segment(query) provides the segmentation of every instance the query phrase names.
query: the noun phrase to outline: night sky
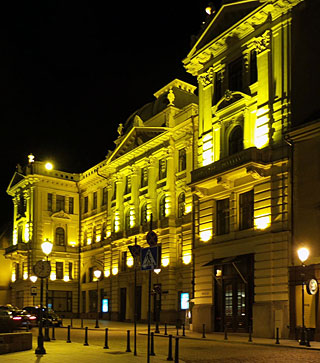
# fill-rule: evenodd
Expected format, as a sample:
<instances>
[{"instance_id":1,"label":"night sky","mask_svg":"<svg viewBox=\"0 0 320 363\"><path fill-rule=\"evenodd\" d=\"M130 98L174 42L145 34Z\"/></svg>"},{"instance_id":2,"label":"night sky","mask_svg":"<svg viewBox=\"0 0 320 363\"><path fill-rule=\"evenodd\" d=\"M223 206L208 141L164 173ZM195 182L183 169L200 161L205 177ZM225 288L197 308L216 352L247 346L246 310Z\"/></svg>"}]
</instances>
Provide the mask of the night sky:
<instances>
[{"instance_id":1,"label":"night sky","mask_svg":"<svg viewBox=\"0 0 320 363\"><path fill-rule=\"evenodd\" d=\"M18 163L23 164L27 163L27 156L31 151L37 160L51 159L57 169L72 172L82 172L104 159L108 149L114 149L113 141L117 136L117 125L123 123L136 110L154 99L152 94L174 79L178 78L196 85L196 79L184 71L182 61L190 50L191 36L198 34L206 15L204 11L207 1L163 1L159 2L61 1L31 1L11 2L0 9L0 57L1 149L0 210L0 227L13 216L11 198L6 195L6 189Z\"/></svg>"}]
</instances>

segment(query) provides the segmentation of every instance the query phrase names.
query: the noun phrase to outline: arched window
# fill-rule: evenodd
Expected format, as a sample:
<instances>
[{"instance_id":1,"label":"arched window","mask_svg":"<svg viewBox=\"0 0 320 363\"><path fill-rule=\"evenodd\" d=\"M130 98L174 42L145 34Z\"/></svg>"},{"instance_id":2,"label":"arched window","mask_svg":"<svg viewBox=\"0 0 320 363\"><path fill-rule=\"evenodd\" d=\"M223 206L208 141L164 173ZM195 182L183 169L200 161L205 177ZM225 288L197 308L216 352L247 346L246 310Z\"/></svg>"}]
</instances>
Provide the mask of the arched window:
<instances>
[{"instance_id":1,"label":"arched window","mask_svg":"<svg viewBox=\"0 0 320 363\"><path fill-rule=\"evenodd\" d=\"M178 218L184 217L183 216L185 212L185 194L183 191L178 197Z\"/></svg>"},{"instance_id":2,"label":"arched window","mask_svg":"<svg viewBox=\"0 0 320 363\"><path fill-rule=\"evenodd\" d=\"M147 202L146 202L142 205L141 210L141 225L146 225L147 223Z\"/></svg>"},{"instance_id":3,"label":"arched window","mask_svg":"<svg viewBox=\"0 0 320 363\"><path fill-rule=\"evenodd\" d=\"M160 220L165 218L166 216L166 197L165 195L161 197L159 204L159 218Z\"/></svg>"},{"instance_id":4,"label":"arched window","mask_svg":"<svg viewBox=\"0 0 320 363\"><path fill-rule=\"evenodd\" d=\"M60 246L64 246L65 244L65 232L63 228L62 227L58 227L57 229L56 227L55 237L56 241L56 245Z\"/></svg>"},{"instance_id":5,"label":"arched window","mask_svg":"<svg viewBox=\"0 0 320 363\"><path fill-rule=\"evenodd\" d=\"M229 155L232 155L241 151L242 149L243 151L243 131L241 126L238 125L234 127L230 134L229 139Z\"/></svg>"}]
</instances>

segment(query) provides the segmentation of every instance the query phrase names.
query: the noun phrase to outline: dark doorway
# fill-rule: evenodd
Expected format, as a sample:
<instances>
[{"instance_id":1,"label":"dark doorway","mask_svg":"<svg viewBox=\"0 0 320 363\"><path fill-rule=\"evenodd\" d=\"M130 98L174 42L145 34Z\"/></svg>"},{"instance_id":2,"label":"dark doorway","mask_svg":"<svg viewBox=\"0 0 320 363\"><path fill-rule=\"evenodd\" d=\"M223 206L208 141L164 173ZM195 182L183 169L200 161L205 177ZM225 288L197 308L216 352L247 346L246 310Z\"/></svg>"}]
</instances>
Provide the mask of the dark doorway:
<instances>
[{"instance_id":1,"label":"dark doorway","mask_svg":"<svg viewBox=\"0 0 320 363\"><path fill-rule=\"evenodd\" d=\"M125 321L126 317L126 288L120 288L120 307L119 320L121 321Z\"/></svg>"}]
</instances>

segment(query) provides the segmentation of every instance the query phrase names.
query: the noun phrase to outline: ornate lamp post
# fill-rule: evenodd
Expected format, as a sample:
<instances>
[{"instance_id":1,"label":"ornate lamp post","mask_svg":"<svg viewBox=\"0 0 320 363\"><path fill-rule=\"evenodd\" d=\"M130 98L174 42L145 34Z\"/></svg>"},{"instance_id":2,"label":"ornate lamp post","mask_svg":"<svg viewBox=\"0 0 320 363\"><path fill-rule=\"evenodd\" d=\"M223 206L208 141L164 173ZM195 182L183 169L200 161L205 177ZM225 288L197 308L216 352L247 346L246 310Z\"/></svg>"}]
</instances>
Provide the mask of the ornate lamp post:
<instances>
[{"instance_id":1,"label":"ornate lamp post","mask_svg":"<svg viewBox=\"0 0 320 363\"><path fill-rule=\"evenodd\" d=\"M37 280L37 276L33 275L29 277L31 278L30 279L33 284L35 284L35 283ZM33 293L32 295L33 299L33 306L35 306L35 294L37 293ZM34 286L33 287L36 291L36 287Z\"/></svg>"},{"instance_id":2,"label":"ornate lamp post","mask_svg":"<svg viewBox=\"0 0 320 363\"><path fill-rule=\"evenodd\" d=\"M46 279L46 310L47 308L46 321L45 332L44 341L50 341L48 325L48 276ZM49 264L48 258L50 254L52 251L53 245L51 241L48 240L50 239L46 239L41 245L42 250L43 252L46 256L46 260Z\"/></svg>"},{"instance_id":3,"label":"ornate lamp post","mask_svg":"<svg viewBox=\"0 0 320 363\"><path fill-rule=\"evenodd\" d=\"M97 303L96 301L97 309L96 320L96 324L95 328L99 328L99 292L98 287L99 279L101 278L102 272L102 271L97 269L97 270L94 271L94 277L96 278L97 282Z\"/></svg>"},{"instance_id":4,"label":"ornate lamp post","mask_svg":"<svg viewBox=\"0 0 320 363\"><path fill-rule=\"evenodd\" d=\"M301 338L299 344L302 345L306 345L305 335L305 331L304 312L304 290L305 280L305 276L304 272L301 273L302 281L302 323ZM298 256L303 268L303 272L305 267L306 266L304 262L308 259L309 255L309 251L307 248L303 247L301 248L299 248L297 252Z\"/></svg>"}]
</instances>

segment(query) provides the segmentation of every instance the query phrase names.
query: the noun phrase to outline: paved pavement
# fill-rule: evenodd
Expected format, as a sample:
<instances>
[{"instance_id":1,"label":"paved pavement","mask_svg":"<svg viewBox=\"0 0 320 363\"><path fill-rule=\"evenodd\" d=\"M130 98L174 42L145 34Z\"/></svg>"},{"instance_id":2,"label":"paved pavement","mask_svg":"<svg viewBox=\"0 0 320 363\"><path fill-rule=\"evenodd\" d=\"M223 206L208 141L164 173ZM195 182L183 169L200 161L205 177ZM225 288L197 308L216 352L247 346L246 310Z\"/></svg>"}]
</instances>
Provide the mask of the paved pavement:
<instances>
[{"instance_id":1,"label":"paved pavement","mask_svg":"<svg viewBox=\"0 0 320 363\"><path fill-rule=\"evenodd\" d=\"M47 354L40 356L35 354L34 350L37 345L37 334L34 334L33 341L33 349L28 351L11 353L0 356L0 362L11 362L60 363L73 363L77 361L85 363L99 361L104 361L117 363L138 362L147 362L146 351L139 349L139 356L134 356L132 352L128 353L123 351L111 349L104 349L100 346L91 345L88 347L80 343L73 342L69 344L62 340L57 340L45 343L45 347ZM252 337L252 342L249 342L249 336L246 334L228 334L228 338L226 341L223 333L206 333L204 339L201 333L185 330L185 336L182 336L182 330L178 330L180 339L190 339L194 340L223 342L226 344L239 343L249 345L258 345L286 347L310 350L320 350L320 342L311 342L311 347L301 346L297 341L280 339L280 345L275 345L275 339L258 338ZM81 328L81 326L88 326L89 329L100 330L104 330L107 326L110 331L120 331L133 330L133 324L107 321L99 321L99 329L95 328L95 320L83 320L75 319L72 323L73 329ZM167 356L158 355L150 357L150 363L157 363L167 361ZM147 324L137 324L137 333L141 335L147 334ZM176 336L177 332L174 326L169 326L167 332L172 335ZM64 319L64 327L71 323L69 319ZM160 335L164 335L164 327L160 325ZM184 363L180 359L179 363ZM154 325L151 330L154 331Z\"/></svg>"}]
</instances>

